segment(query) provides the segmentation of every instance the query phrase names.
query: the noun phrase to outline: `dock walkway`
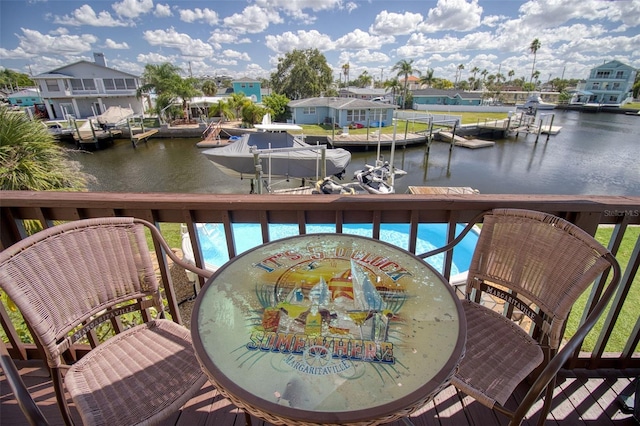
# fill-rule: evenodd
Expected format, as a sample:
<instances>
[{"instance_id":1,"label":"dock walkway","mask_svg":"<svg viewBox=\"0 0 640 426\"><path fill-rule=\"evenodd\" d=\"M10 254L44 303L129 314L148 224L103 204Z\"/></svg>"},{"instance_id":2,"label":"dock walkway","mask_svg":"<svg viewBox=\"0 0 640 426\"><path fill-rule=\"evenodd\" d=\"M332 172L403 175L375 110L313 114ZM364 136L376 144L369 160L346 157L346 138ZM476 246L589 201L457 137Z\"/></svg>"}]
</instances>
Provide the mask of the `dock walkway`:
<instances>
[{"instance_id":1,"label":"dock walkway","mask_svg":"<svg viewBox=\"0 0 640 426\"><path fill-rule=\"evenodd\" d=\"M456 146L460 146L473 149L485 147L491 147L495 145L495 142L486 140L476 139L469 139L456 135L454 135L450 132L440 131L438 134L442 140L449 142L453 141Z\"/></svg>"}]
</instances>

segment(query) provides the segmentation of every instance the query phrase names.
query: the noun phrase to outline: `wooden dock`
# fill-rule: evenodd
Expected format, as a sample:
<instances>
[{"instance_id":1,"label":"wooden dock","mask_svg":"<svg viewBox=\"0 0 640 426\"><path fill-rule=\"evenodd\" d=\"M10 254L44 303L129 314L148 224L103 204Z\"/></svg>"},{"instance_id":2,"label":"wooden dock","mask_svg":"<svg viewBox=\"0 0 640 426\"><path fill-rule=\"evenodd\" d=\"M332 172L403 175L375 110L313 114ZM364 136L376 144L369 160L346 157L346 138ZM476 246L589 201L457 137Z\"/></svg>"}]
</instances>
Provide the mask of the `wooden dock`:
<instances>
[{"instance_id":1,"label":"wooden dock","mask_svg":"<svg viewBox=\"0 0 640 426\"><path fill-rule=\"evenodd\" d=\"M150 137L158 133L159 129L151 129L140 133L134 134L131 135L131 140L135 142L136 144L141 141L142 141L146 142Z\"/></svg>"},{"instance_id":2,"label":"wooden dock","mask_svg":"<svg viewBox=\"0 0 640 426\"><path fill-rule=\"evenodd\" d=\"M491 141L484 140L478 139L467 139L458 135L454 135L450 132L439 131L439 134L441 139L445 140L443 141L451 142L453 138L453 142L456 146L460 146L473 149L487 147L491 147L495 145L495 142Z\"/></svg>"},{"instance_id":3,"label":"wooden dock","mask_svg":"<svg viewBox=\"0 0 640 426\"><path fill-rule=\"evenodd\" d=\"M368 135L364 134L341 134L334 137L327 136L327 141L330 146L334 148L360 148L377 147L379 142L381 147L390 148L393 144L393 134L378 134L373 131ZM427 142L427 138L425 134L411 133L407 133L407 135L401 134L396 134L395 146L400 147L423 144Z\"/></svg>"},{"instance_id":4,"label":"wooden dock","mask_svg":"<svg viewBox=\"0 0 640 426\"><path fill-rule=\"evenodd\" d=\"M429 195L447 195L454 194L458 195L463 194L479 194L479 190L469 187L448 187L426 186L409 186L408 190L410 194Z\"/></svg>"}]
</instances>

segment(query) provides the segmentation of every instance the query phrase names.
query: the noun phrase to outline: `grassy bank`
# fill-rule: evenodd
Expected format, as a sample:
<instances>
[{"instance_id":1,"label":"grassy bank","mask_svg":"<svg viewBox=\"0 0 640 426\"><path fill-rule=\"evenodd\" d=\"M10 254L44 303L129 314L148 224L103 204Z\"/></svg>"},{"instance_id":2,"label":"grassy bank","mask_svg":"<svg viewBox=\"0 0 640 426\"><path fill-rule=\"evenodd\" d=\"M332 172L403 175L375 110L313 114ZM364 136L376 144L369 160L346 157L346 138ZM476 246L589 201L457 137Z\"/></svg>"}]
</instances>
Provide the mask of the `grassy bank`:
<instances>
[{"instance_id":1,"label":"grassy bank","mask_svg":"<svg viewBox=\"0 0 640 426\"><path fill-rule=\"evenodd\" d=\"M462 116L462 124L475 124L479 122L498 120L507 118L507 113L461 112L457 112L452 114L436 114L434 115ZM304 124L300 126L303 128L302 133L306 135L315 135L330 136L334 134L338 135L343 129L332 129L331 125L314 125ZM398 135L402 135L405 131L412 132L418 132L427 130L428 126L424 123L416 122L409 120L398 120L396 131ZM349 134L360 134L364 135L378 130L378 128L361 128L359 129L349 129ZM383 134L393 134L395 126L389 125L380 129Z\"/></svg>"}]
</instances>

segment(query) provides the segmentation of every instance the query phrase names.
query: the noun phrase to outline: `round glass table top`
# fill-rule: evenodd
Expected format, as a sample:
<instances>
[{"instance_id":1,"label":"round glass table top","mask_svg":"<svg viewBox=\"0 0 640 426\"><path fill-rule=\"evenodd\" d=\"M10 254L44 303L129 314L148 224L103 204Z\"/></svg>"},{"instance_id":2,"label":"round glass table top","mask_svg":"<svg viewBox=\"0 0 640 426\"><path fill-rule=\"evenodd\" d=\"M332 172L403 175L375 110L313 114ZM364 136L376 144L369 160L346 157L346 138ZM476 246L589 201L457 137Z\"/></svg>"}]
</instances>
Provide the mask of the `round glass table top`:
<instances>
[{"instance_id":1,"label":"round glass table top","mask_svg":"<svg viewBox=\"0 0 640 426\"><path fill-rule=\"evenodd\" d=\"M342 234L308 234L270 242L237 256L219 269L203 288L197 299L192 318L192 336L197 355L207 374L216 385L235 397L260 410L295 420L348 423L384 417L422 401L447 382L459 361L464 347L466 327L460 304L448 283L425 262L406 251L378 240Z\"/></svg>"}]
</instances>

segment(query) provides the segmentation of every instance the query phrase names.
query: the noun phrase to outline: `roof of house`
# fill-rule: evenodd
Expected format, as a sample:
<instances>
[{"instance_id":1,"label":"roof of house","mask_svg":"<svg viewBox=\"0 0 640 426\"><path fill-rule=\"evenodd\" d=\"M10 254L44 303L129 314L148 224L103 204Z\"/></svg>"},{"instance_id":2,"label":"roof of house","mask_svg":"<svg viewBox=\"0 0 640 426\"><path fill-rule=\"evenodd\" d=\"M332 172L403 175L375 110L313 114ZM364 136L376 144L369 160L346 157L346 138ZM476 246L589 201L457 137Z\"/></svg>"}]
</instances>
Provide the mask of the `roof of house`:
<instances>
[{"instance_id":1,"label":"roof of house","mask_svg":"<svg viewBox=\"0 0 640 426\"><path fill-rule=\"evenodd\" d=\"M99 68L112 70L122 74L127 75L134 78L138 78L138 76L112 68L101 65L90 61L82 60L55 69L32 77L33 79L56 78L74 78L64 74L62 71L83 63L91 65Z\"/></svg>"},{"instance_id":2,"label":"roof of house","mask_svg":"<svg viewBox=\"0 0 640 426\"><path fill-rule=\"evenodd\" d=\"M254 82L260 83L260 81L259 80L247 77L243 77L236 79L232 80L232 83L241 82Z\"/></svg>"},{"instance_id":3,"label":"roof of house","mask_svg":"<svg viewBox=\"0 0 640 426\"><path fill-rule=\"evenodd\" d=\"M339 92L349 92L358 95L364 95L383 96L388 92L384 89L372 88L346 87L348 88L341 88Z\"/></svg>"},{"instance_id":4,"label":"roof of house","mask_svg":"<svg viewBox=\"0 0 640 426\"><path fill-rule=\"evenodd\" d=\"M40 97L40 95L37 89L33 88L26 88L12 93L11 93L7 96L8 98L27 97L33 97L35 96Z\"/></svg>"},{"instance_id":5,"label":"roof of house","mask_svg":"<svg viewBox=\"0 0 640 426\"><path fill-rule=\"evenodd\" d=\"M617 60L614 60L607 62L598 66L596 66L592 69L597 69L604 68L608 69L615 68L621 68L634 69L634 68L621 62Z\"/></svg>"},{"instance_id":6,"label":"roof of house","mask_svg":"<svg viewBox=\"0 0 640 426\"><path fill-rule=\"evenodd\" d=\"M452 98L458 96L463 99L481 99L483 94L476 92L467 92L455 90L450 90L434 89L430 88L428 89L413 90L412 93L413 97L441 97L446 96Z\"/></svg>"},{"instance_id":7,"label":"roof of house","mask_svg":"<svg viewBox=\"0 0 640 426\"><path fill-rule=\"evenodd\" d=\"M397 106L379 102L362 99L353 98L331 97L314 97L304 99L289 101L288 106L292 108L299 107L330 107L338 110L343 109L382 109L397 108Z\"/></svg>"}]
</instances>

